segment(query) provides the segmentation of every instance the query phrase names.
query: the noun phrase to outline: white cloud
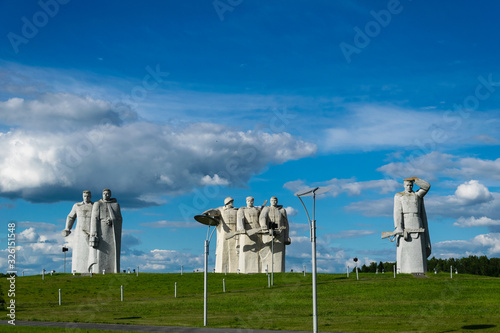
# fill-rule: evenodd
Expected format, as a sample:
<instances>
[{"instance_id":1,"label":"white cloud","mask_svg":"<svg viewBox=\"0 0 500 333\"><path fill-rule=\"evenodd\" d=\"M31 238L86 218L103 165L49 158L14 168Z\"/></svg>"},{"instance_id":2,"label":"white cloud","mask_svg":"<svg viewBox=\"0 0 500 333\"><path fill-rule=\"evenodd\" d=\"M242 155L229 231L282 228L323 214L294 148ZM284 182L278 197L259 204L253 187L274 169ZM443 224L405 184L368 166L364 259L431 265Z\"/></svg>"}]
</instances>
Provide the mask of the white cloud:
<instances>
[{"instance_id":1,"label":"white cloud","mask_svg":"<svg viewBox=\"0 0 500 333\"><path fill-rule=\"evenodd\" d=\"M296 216L298 214L298 210L290 206L286 207L285 206L286 213L287 211L287 216Z\"/></svg>"},{"instance_id":2,"label":"white cloud","mask_svg":"<svg viewBox=\"0 0 500 333\"><path fill-rule=\"evenodd\" d=\"M460 204L464 205L468 205L486 202L491 200L492 196L488 189L482 184L481 184L476 180L472 180L458 186L454 197L449 199L452 201L456 200Z\"/></svg>"},{"instance_id":3,"label":"white cloud","mask_svg":"<svg viewBox=\"0 0 500 333\"><path fill-rule=\"evenodd\" d=\"M316 150L316 145L296 139L288 133L268 133L257 131L239 131L225 126L208 123L196 123L178 128L136 120L136 116L128 109L100 100L68 94L46 94L37 100L29 101L14 99L2 103L0 122L14 126L10 131L0 134L0 144L3 148L0 152L0 195L50 202L65 199L65 195L70 191L86 188L98 191L105 187L111 188L123 200L129 201L129 206L156 205L158 201L146 202L148 197L186 193L199 186L216 185L242 186L253 175L260 172L270 164L278 164L312 155Z\"/></svg>"},{"instance_id":4,"label":"white cloud","mask_svg":"<svg viewBox=\"0 0 500 333\"><path fill-rule=\"evenodd\" d=\"M283 187L295 193L299 191L318 186L321 187L327 187L330 189L325 194L325 196L331 196L336 197L341 194L345 193L351 196L358 196L369 190L377 190L379 193L384 194L389 192L393 192L398 188L404 186L392 179L385 179L366 181L357 181L353 178L349 179L337 179L335 178L330 180L312 185L307 185L301 180L292 181L285 183ZM321 198L320 194L317 198Z\"/></svg>"},{"instance_id":5,"label":"white cloud","mask_svg":"<svg viewBox=\"0 0 500 333\"><path fill-rule=\"evenodd\" d=\"M494 226L500 226L500 220L494 220L484 216L479 218L472 217L468 217L470 218L460 217L454 224L454 226L463 227L475 227Z\"/></svg>"},{"instance_id":6,"label":"white cloud","mask_svg":"<svg viewBox=\"0 0 500 333\"><path fill-rule=\"evenodd\" d=\"M432 245L439 251L446 251L455 253L457 257L461 257L466 256L472 252L477 253L485 253L489 256L496 256L500 255L500 233L491 233L485 234L478 235L471 239L467 240L459 240L447 241L439 242Z\"/></svg>"},{"instance_id":7,"label":"white cloud","mask_svg":"<svg viewBox=\"0 0 500 333\"><path fill-rule=\"evenodd\" d=\"M212 177L206 174L201 180L201 185L207 186L212 185L223 185L221 186L229 185L229 181L218 176L220 175L216 174Z\"/></svg>"},{"instance_id":8,"label":"white cloud","mask_svg":"<svg viewBox=\"0 0 500 333\"><path fill-rule=\"evenodd\" d=\"M432 181L441 177L448 177L456 179L475 179L484 181L489 180L500 180L500 158L495 160L487 160L476 158L464 158L449 154L445 154L434 151L427 154L413 155L405 157L401 155L393 155L393 157L399 161L389 163L377 169L392 178L399 179L403 179L411 175Z\"/></svg>"},{"instance_id":9,"label":"white cloud","mask_svg":"<svg viewBox=\"0 0 500 333\"><path fill-rule=\"evenodd\" d=\"M172 221L162 220L160 221L150 222L140 223L141 227L142 226L153 228L196 228L201 226L202 225L196 222L178 221Z\"/></svg>"}]
</instances>

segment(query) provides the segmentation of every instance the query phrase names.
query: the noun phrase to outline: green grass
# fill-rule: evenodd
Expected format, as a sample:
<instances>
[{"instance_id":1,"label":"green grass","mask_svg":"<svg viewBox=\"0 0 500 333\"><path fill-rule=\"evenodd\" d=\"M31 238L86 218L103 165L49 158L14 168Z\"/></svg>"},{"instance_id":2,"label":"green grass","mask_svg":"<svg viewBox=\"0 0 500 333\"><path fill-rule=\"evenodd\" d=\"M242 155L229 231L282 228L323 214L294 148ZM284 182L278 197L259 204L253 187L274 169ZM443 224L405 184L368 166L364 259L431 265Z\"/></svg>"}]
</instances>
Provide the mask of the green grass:
<instances>
[{"instance_id":1,"label":"green grass","mask_svg":"<svg viewBox=\"0 0 500 333\"><path fill-rule=\"evenodd\" d=\"M344 274L318 274L318 325L320 331L371 332L500 332L500 278L485 277L457 274L451 280L448 274L430 274L428 278L415 278L410 275L401 274L394 279L392 274L361 274L358 282L353 273L348 280ZM67 274L47 275L42 282L41 276L17 277L16 282L16 320L84 322L202 327L203 323L203 273L173 274L155 274L141 273L138 277L134 274L111 274L80 277ZM220 274L209 273L208 278L208 327L221 327L287 330L312 330L312 297L311 274L293 273L274 274L274 287L268 288L266 275ZM1 278L0 283L6 299L8 287L6 278ZM58 305L58 288L62 289L62 306ZM124 302L120 301L120 285L124 285ZM222 292L223 278L226 283L226 293ZM177 282L177 298L174 297L175 282ZM1 315L6 318L4 310Z\"/></svg>"}]
</instances>

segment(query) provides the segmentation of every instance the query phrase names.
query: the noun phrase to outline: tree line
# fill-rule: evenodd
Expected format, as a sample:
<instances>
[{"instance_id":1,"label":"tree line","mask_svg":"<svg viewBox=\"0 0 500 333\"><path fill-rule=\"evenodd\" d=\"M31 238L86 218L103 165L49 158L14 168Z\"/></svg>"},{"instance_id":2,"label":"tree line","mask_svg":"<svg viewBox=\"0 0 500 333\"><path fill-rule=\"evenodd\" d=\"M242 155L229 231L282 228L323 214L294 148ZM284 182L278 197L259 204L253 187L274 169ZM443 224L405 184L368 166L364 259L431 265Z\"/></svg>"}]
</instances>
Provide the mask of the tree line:
<instances>
[{"instance_id":1,"label":"tree line","mask_svg":"<svg viewBox=\"0 0 500 333\"><path fill-rule=\"evenodd\" d=\"M496 277L500 277L500 258L487 258L487 256L470 256L457 259L453 258L445 259L438 259L434 257L427 260L427 266L428 272L450 272L450 265L455 273L456 270L458 273L480 275ZM367 266L368 265L363 265L359 268L359 272L364 273L380 273L384 272L389 273L393 273L393 266L397 264L394 262L373 262Z\"/></svg>"}]
</instances>

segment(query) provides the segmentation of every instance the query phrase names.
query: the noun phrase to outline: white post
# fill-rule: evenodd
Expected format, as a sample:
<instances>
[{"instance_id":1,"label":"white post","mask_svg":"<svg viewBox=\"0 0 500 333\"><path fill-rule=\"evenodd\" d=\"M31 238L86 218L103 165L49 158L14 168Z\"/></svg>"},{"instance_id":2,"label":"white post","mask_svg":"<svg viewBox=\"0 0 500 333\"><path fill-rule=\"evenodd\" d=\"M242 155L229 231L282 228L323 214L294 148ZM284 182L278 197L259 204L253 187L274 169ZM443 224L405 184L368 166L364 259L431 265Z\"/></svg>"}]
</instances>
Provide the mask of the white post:
<instances>
[{"instance_id":1,"label":"white post","mask_svg":"<svg viewBox=\"0 0 500 333\"><path fill-rule=\"evenodd\" d=\"M393 270L394 278L396 278L396 268L394 264L393 266Z\"/></svg>"},{"instance_id":2,"label":"white post","mask_svg":"<svg viewBox=\"0 0 500 333\"><path fill-rule=\"evenodd\" d=\"M356 274L357 280L359 280L358 269L357 262L356 264Z\"/></svg>"},{"instance_id":3,"label":"white post","mask_svg":"<svg viewBox=\"0 0 500 333\"><path fill-rule=\"evenodd\" d=\"M59 289L59 305L61 305L61 289Z\"/></svg>"},{"instance_id":4,"label":"white post","mask_svg":"<svg viewBox=\"0 0 500 333\"><path fill-rule=\"evenodd\" d=\"M274 271L274 230L271 230L272 234L273 232L272 239L272 248L271 265L271 285L274 286L274 281L273 277Z\"/></svg>"},{"instance_id":5,"label":"white post","mask_svg":"<svg viewBox=\"0 0 500 333\"><path fill-rule=\"evenodd\" d=\"M139 266L137 266L136 276L140 275L139 274Z\"/></svg>"},{"instance_id":6,"label":"white post","mask_svg":"<svg viewBox=\"0 0 500 333\"><path fill-rule=\"evenodd\" d=\"M452 266L450 266L450 278L453 278L453 275Z\"/></svg>"},{"instance_id":7,"label":"white post","mask_svg":"<svg viewBox=\"0 0 500 333\"><path fill-rule=\"evenodd\" d=\"M121 285L121 300L123 303L123 285Z\"/></svg>"},{"instance_id":8,"label":"white post","mask_svg":"<svg viewBox=\"0 0 500 333\"><path fill-rule=\"evenodd\" d=\"M181 265L181 277L183 274L183 265Z\"/></svg>"},{"instance_id":9,"label":"white post","mask_svg":"<svg viewBox=\"0 0 500 333\"><path fill-rule=\"evenodd\" d=\"M45 270L44 268L42 271L42 280L44 280Z\"/></svg>"},{"instance_id":10,"label":"white post","mask_svg":"<svg viewBox=\"0 0 500 333\"><path fill-rule=\"evenodd\" d=\"M223 290L224 294L226 290L225 283L225 279L223 279Z\"/></svg>"},{"instance_id":11,"label":"white post","mask_svg":"<svg viewBox=\"0 0 500 333\"><path fill-rule=\"evenodd\" d=\"M207 275L208 259L209 247L209 243L208 239L206 240L205 241L205 253L204 272L204 326L207 326Z\"/></svg>"},{"instance_id":12,"label":"white post","mask_svg":"<svg viewBox=\"0 0 500 333\"><path fill-rule=\"evenodd\" d=\"M311 222L312 226L311 228L312 248L312 274L313 296L313 332L316 333L318 332L317 309L317 284L316 277L317 273L316 250L316 222L314 218Z\"/></svg>"},{"instance_id":13,"label":"white post","mask_svg":"<svg viewBox=\"0 0 500 333\"><path fill-rule=\"evenodd\" d=\"M271 275L267 275L268 279L268 288L270 288L271 287L270 276Z\"/></svg>"},{"instance_id":14,"label":"white post","mask_svg":"<svg viewBox=\"0 0 500 333\"><path fill-rule=\"evenodd\" d=\"M177 298L177 282L175 282L175 298Z\"/></svg>"},{"instance_id":15,"label":"white post","mask_svg":"<svg viewBox=\"0 0 500 333\"><path fill-rule=\"evenodd\" d=\"M304 269L304 276L306 276L306 265L303 265Z\"/></svg>"},{"instance_id":16,"label":"white post","mask_svg":"<svg viewBox=\"0 0 500 333\"><path fill-rule=\"evenodd\" d=\"M349 265L347 265L347 278L349 278Z\"/></svg>"}]
</instances>

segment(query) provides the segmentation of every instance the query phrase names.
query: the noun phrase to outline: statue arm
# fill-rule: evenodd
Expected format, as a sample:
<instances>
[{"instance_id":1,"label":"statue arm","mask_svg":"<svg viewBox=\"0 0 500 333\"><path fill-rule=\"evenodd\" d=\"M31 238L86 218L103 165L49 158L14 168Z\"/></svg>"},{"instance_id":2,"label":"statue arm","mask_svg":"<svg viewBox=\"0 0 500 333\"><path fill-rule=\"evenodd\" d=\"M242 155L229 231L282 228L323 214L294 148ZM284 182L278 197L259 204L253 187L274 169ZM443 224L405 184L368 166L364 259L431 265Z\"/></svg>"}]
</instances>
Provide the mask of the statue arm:
<instances>
[{"instance_id":1,"label":"statue arm","mask_svg":"<svg viewBox=\"0 0 500 333\"><path fill-rule=\"evenodd\" d=\"M400 197L397 193L394 198L394 222L395 228L397 232L403 232L403 214L400 199Z\"/></svg>"},{"instance_id":2,"label":"statue arm","mask_svg":"<svg viewBox=\"0 0 500 333\"><path fill-rule=\"evenodd\" d=\"M420 187L418 191L415 193L421 197L425 196L429 190L431 186L428 182L424 180L419 178L415 178L415 184Z\"/></svg>"},{"instance_id":3,"label":"statue arm","mask_svg":"<svg viewBox=\"0 0 500 333\"><path fill-rule=\"evenodd\" d=\"M73 226L77 216L76 209L76 205L77 204L73 205L71 212L68 215L66 220L66 224L65 228L62 232L62 234L65 238L67 236L71 233L70 229L71 230Z\"/></svg>"},{"instance_id":4,"label":"statue arm","mask_svg":"<svg viewBox=\"0 0 500 333\"><path fill-rule=\"evenodd\" d=\"M266 207L264 207L260 213L259 216L259 222L261 229L266 230L268 229L267 220L267 216L268 208Z\"/></svg>"},{"instance_id":5,"label":"statue arm","mask_svg":"<svg viewBox=\"0 0 500 333\"><path fill-rule=\"evenodd\" d=\"M237 231L243 231L245 230L244 226L245 218L244 212L244 208L240 209L239 209L237 213Z\"/></svg>"}]
</instances>

